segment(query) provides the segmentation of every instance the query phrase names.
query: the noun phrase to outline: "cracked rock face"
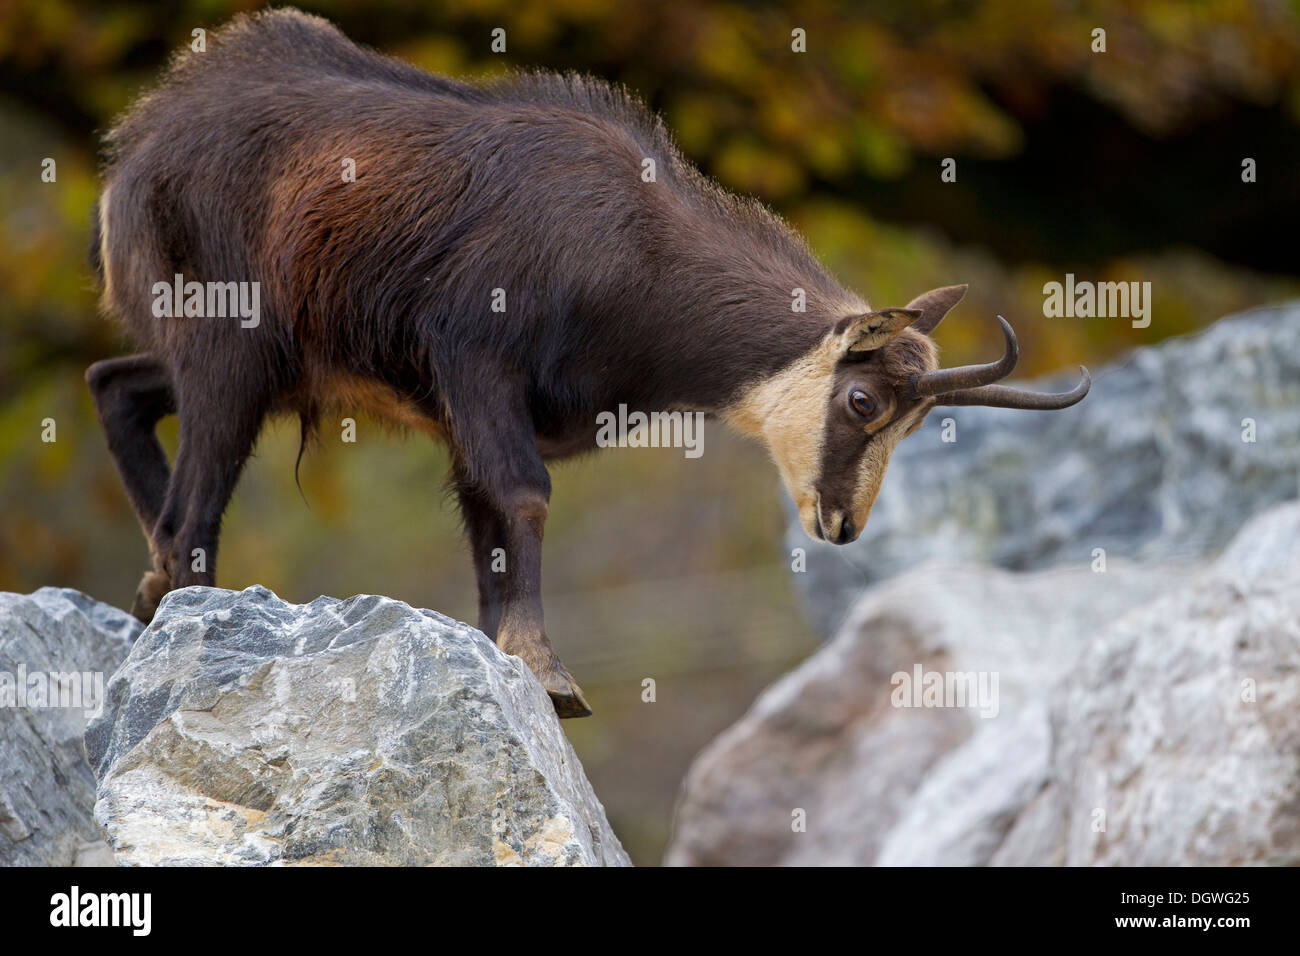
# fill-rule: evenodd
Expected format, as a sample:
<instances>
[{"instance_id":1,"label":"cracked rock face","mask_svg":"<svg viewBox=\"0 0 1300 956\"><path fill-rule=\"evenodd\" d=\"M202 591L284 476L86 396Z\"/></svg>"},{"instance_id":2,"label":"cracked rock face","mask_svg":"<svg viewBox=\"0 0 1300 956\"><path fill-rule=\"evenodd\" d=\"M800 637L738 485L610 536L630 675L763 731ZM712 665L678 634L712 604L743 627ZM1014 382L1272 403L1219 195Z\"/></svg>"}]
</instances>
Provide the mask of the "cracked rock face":
<instances>
[{"instance_id":1,"label":"cracked rock face","mask_svg":"<svg viewBox=\"0 0 1300 956\"><path fill-rule=\"evenodd\" d=\"M1009 865L1199 865L1296 864L1300 858L1300 501L1267 510L1245 526L1217 561L1110 564L1106 572L1064 567L1025 575L980 566L924 566L867 591L834 641L762 694L751 710L700 754L685 780L667 862L671 864ZM940 706L898 706L895 676L924 673L998 675L993 706L936 698Z\"/></svg>"},{"instance_id":2,"label":"cracked rock face","mask_svg":"<svg viewBox=\"0 0 1300 956\"><path fill-rule=\"evenodd\" d=\"M30 595L0 593L0 866L112 865L112 857L94 821L95 780L84 756L82 737L90 716L102 705L104 689L114 668L126 657L142 625L134 618L71 589L45 587Z\"/></svg>"},{"instance_id":3,"label":"cracked rock face","mask_svg":"<svg viewBox=\"0 0 1300 956\"><path fill-rule=\"evenodd\" d=\"M440 615L376 595L290 605L261 587L241 592L192 587L169 595L108 687L104 714L86 730L86 750L99 781L95 814L121 865L629 865L541 686L519 659L504 654L480 632Z\"/></svg>"}]
</instances>

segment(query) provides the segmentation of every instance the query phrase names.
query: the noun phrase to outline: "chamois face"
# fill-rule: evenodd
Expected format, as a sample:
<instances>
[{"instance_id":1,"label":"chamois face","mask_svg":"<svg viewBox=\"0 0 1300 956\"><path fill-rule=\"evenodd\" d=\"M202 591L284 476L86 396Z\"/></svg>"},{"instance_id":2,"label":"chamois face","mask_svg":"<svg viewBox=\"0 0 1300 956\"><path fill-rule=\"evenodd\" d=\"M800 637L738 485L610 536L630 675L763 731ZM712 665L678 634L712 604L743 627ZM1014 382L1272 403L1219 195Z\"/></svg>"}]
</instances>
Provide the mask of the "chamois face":
<instances>
[{"instance_id":1,"label":"chamois face","mask_svg":"<svg viewBox=\"0 0 1300 956\"><path fill-rule=\"evenodd\" d=\"M936 351L928 337L907 329L877 349L864 351L850 350L834 364L815 454L816 474L804 478L805 495L798 500L801 523L809 535L839 544L850 543L862 532L881 485L890 456L897 443L920 426L934 402L913 397L910 376L936 368Z\"/></svg>"},{"instance_id":2,"label":"chamois face","mask_svg":"<svg viewBox=\"0 0 1300 956\"><path fill-rule=\"evenodd\" d=\"M814 348L777 374L751 388L723 417L763 441L776 463L786 489L797 506L801 524L809 536L843 545L856 539L862 531L881 486L890 455L899 441L917 429L935 403L933 398L916 397L911 378L937 368L937 350L927 334L966 291L963 285L928 292L902 309L889 309L841 318Z\"/></svg>"},{"instance_id":3,"label":"chamois face","mask_svg":"<svg viewBox=\"0 0 1300 956\"><path fill-rule=\"evenodd\" d=\"M776 462L786 488L798 507L801 524L810 536L842 545L855 540L863 528L879 491L890 456L898 442L920 426L933 402L910 397L910 376L937 367L936 350L927 336L904 328L876 347L852 348L854 330L836 329L816 349L772 382L783 393L772 414L766 417L762 436ZM883 314L894 322L914 317L914 313L897 310Z\"/></svg>"},{"instance_id":4,"label":"chamois face","mask_svg":"<svg viewBox=\"0 0 1300 956\"><path fill-rule=\"evenodd\" d=\"M898 442L920 426L929 410L936 406L973 405L1043 411L1063 410L1080 402L1089 392L1092 380L1083 366L1079 383L1067 392L1045 393L996 384L1013 371L1019 353L1012 326L998 315L1004 342L1003 358L991 363L938 370L936 349L928 336L967 290L963 285L934 289L914 299L906 308L851 314L839 319L815 346L779 372L748 388L734 404L722 410L723 418L746 433L760 438L767 446L797 507L802 525L810 536L843 545L856 539L864 527L882 483L890 455Z\"/></svg>"}]
</instances>

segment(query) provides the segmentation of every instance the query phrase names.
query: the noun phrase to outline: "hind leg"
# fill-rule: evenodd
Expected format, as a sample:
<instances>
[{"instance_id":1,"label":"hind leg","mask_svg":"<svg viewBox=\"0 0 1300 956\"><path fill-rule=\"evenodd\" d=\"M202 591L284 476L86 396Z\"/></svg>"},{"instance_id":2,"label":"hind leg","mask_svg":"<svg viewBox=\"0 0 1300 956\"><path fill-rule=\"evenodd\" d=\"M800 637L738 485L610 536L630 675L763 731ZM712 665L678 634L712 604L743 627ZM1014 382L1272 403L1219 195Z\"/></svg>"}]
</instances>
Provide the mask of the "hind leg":
<instances>
[{"instance_id":1,"label":"hind leg","mask_svg":"<svg viewBox=\"0 0 1300 956\"><path fill-rule=\"evenodd\" d=\"M252 391L214 380L189 381L179 399L180 443L175 466L168 484L153 536L164 572L172 589L195 585L214 586L218 540L222 516L254 445L269 406Z\"/></svg>"},{"instance_id":2,"label":"hind leg","mask_svg":"<svg viewBox=\"0 0 1300 956\"><path fill-rule=\"evenodd\" d=\"M146 622L151 619L157 603L170 588L152 534L162 509L170 472L165 454L155 432L156 423L163 417L176 411L175 394L166 368L148 353L96 362L87 370L86 378L111 454L132 506L150 544L154 568L146 572L139 586L132 610L133 614Z\"/></svg>"}]
</instances>

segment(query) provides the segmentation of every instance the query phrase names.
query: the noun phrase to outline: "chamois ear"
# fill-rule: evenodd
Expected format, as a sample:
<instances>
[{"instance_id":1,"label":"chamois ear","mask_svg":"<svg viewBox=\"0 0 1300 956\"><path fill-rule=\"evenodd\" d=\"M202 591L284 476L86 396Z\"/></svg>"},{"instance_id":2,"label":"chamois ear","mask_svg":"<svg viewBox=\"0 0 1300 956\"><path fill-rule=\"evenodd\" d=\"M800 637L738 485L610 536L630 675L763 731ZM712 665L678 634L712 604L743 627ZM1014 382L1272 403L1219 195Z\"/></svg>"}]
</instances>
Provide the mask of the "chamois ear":
<instances>
[{"instance_id":1,"label":"chamois ear","mask_svg":"<svg viewBox=\"0 0 1300 956\"><path fill-rule=\"evenodd\" d=\"M837 340L838 349L841 355L851 352L867 351L878 348L921 317L922 312L912 308L892 308L846 317L838 323L833 333Z\"/></svg>"},{"instance_id":2,"label":"chamois ear","mask_svg":"<svg viewBox=\"0 0 1300 956\"><path fill-rule=\"evenodd\" d=\"M963 297L969 286L965 284L932 289L911 301L906 308L920 310L921 316L910 326L920 333L929 334L945 316Z\"/></svg>"}]
</instances>

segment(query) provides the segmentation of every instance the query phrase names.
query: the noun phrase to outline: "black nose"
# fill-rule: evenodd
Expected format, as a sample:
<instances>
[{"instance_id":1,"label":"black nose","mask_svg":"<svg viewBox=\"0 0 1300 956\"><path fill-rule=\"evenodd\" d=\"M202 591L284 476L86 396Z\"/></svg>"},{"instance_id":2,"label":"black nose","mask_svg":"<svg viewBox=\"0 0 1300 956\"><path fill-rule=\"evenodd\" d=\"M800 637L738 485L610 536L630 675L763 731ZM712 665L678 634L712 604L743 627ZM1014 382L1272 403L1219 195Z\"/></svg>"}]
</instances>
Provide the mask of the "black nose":
<instances>
[{"instance_id":1,"label":"black nose","mask_svg":"<svg viewBox=\"0 0 1300 956\"><path fill-rule=\"evenodd\" d=\"M854 526L851 519L845 517L842 522L836 543L841 545L846 544L853 540L854 536Z\"/></svg>"}]
</instances>

